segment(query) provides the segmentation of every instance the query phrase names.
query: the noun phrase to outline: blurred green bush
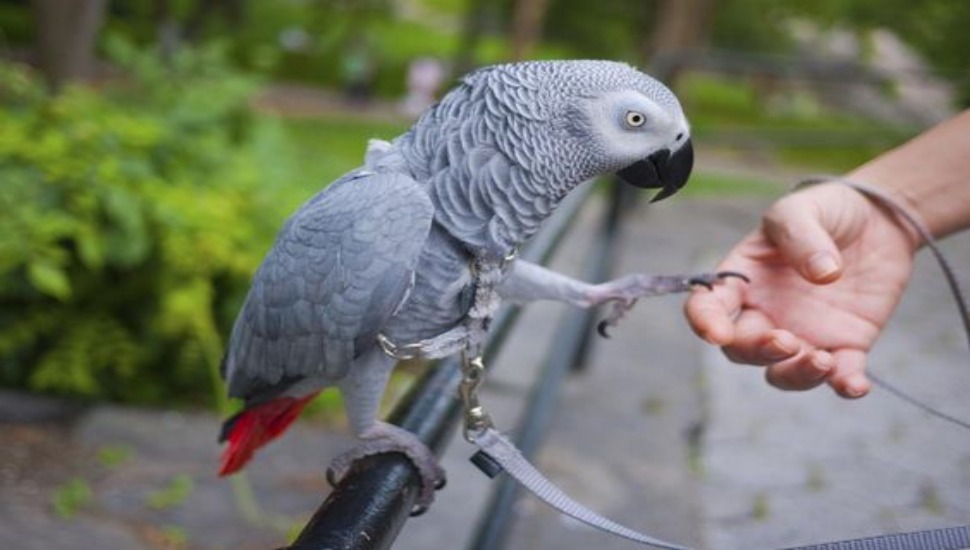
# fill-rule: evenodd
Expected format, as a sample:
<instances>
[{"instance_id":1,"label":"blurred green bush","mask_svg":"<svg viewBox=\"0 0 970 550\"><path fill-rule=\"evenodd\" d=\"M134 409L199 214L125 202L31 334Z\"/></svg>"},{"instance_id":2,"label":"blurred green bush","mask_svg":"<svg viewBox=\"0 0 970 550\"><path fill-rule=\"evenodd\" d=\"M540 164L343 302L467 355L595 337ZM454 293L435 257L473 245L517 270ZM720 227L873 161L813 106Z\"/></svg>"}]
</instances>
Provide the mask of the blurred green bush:
<instances>
[{"instance_id":1,"label":"blurred green bush","mask_svg":"<svg viewBox=\"0 0 970 550\"><path fill-rule=\"evenodd\" d=\"M167 60L111 39L107 49L125 76L99 90L71 86L55 96L46 92L37 76L22 66L0 63L0 384L78 396L147 403L198 403L210 399L222 342L252 274L292 201L280 201L275 184L286 178L279 134L268 120L253 118L247 104L258 83L229 68L219 47L183 50Z\"/></svg>"}]
</instances>

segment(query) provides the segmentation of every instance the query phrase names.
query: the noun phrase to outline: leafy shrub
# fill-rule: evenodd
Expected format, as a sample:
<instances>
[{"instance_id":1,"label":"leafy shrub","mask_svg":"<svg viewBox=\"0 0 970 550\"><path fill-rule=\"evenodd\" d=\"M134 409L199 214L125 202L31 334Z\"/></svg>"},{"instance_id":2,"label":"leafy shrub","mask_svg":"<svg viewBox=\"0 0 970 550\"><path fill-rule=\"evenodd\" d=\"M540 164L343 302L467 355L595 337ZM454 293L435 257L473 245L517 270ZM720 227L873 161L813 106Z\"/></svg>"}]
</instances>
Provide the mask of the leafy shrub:
<instances>
[{"instance_id":1,"label":"leafy shrub","mask_svg":"<svg viewBox=\"0 0 970 550\"><path fill-rule=\"evenodd\" d=\"M221 343L253 272L285 212L275 206L273 184L281 178L279 144L273 129L250 115L246 104L257 83L229 69L217 47L181 52L165 62L113 40L107 46L127 76L98 90L74 86L50 96L26 67L0 64L0 384L79 396L143 402L197 401L211 394L212 376L221 354Z\"/></svg>"}]
</instances>

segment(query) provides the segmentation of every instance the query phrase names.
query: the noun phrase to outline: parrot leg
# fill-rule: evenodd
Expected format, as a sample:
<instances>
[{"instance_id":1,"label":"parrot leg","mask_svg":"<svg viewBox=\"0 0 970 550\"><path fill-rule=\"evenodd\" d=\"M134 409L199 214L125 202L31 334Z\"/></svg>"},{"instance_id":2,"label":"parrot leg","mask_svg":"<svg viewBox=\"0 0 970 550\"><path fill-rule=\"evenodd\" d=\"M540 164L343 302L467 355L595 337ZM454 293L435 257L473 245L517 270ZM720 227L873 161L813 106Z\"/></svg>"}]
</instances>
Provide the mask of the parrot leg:
<instances>
[{"instance_id":1,"label":"parrot leg","mask_svg":"<svg viewBox=\"0 0 970 550\"><path fill-rule=\"evenodd\" d=\"M689 291L698 286L704 287L710 290L715 285L727 278L737 278L749 283L749 278L740 273L727 271L687 275L656 275L634 274L592 286L587 296L591 306L611 302L610 314L598 324L597 329L601 336L608 337L607 328L616 326L620 320L635 304L639 298L647 296L658 296Z\"/></svg>"},{"instance_id":2,"label":"parrot leg","mask_svg":"<svg viewBox=\"0 0 970 550\"><path fill-rule=\"evenodd\" d=\"M432 451L411 432L397 426L377 420L378 410L390 374L396 362L378 348L363 356L354 363L347 375L338 385L342 393L349 422L354 432L362 441L360 445L339 456L331 463L327 476L331 484L343 477L354 460L368 456L389 452L399 452L404 454L416 468L421 479L421 488L416 509L411 513L416 515L427 509L433 501L435 490L444 486L445 474Z\"/></svg>"},{"instance_id":3,"label":"parrot leg","mask_svg":"<svg viewBox=\"0 0 970 550\"><path fill-rule=\"evenodd\" d=\"M586 308L612 301L611 313L599 324L598 331L605 337L607 328L616 325L624 315L641 297L662 295L689 291L696 286L711 288L726 278L738 278L747 282L747 277L740 273L728 271L705 273L690 275L660 275L632 274L601 284L590 284L528 262L516 261L509 276L498 289L503 299L521 303L544 299L562 301Z\"/></svg>"}]
</instances>

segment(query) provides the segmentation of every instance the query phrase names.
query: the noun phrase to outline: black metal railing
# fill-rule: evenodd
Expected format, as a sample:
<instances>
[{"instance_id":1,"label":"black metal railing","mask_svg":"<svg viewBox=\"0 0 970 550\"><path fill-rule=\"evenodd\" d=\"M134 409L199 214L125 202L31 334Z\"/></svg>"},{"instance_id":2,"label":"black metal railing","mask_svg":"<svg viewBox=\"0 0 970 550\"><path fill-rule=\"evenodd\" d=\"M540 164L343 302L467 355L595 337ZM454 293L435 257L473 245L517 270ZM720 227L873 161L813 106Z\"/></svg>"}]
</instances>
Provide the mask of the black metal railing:
<instances>
[{"instance_id":1,"label":"black metal railing","mask_svg":"<svg viewBox=\"0 0 970 550\"><path fill-rule=\"evenodd\" d=\"M398 453L386 453L358 459L320 506L289 550L365 550L390 548L415 505L419 487L418 474L407 458ZM388 421L413 432L439 456L461 420L462 413L457 388L462 376L459 359L450 358L432 365L390 414ZM567 371L581 364L587 351L595 320L593 311L582 310L565 316L552 345L552 350L531 393L530 400L517 431L517 443L528 457L536 450L553 408L558 385ZM585 274L588 280L603 280L608 276L614 254L620 215L629 198L623 185L611 184L611 196L587 259ZM530 262L546 263L568 231L595 186L587 185L575 192L563 202L541 232L525 246L519 257ZM499 479L477 530L473 548L498 549L510 526L517 487L504 476ZM485 355L488 365L510 332L518 316L518 309L510 307L501 310L492 325Z\"/></svg>"}]
</instances>

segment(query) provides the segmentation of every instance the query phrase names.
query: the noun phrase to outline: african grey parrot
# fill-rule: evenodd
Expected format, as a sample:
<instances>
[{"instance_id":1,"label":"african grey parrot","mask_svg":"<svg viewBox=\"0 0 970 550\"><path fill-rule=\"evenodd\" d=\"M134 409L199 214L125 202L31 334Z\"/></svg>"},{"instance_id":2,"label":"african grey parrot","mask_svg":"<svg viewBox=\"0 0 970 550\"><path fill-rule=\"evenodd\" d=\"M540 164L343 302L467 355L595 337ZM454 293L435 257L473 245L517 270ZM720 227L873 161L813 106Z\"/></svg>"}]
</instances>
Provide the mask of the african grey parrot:
<instances>
[{"instance_id":1,"label":"african grey parrot","mask_svg":"<svg viewBox=\"0 0 970 550\"><path fill-rule=\"evenodd\" d=\"M220 474L238 471L258 448L283 432L310 399L327 386L341 390L350 424L363 444L334 461L339 474L355 457L392 450L404 452L416 466L424 482L419 504L426 507L444 476L431 452L411 433L377 419L378 405L397 357L441 357L466 349L477 350L501 298L518 302L552 298L585 307L612 301L615 307L606 322L612 325L639 296L685 291L693 284L709 285L730 273L710 273L690 277L633 275L602 284L588 284L514 258L517 249L575 186L600 174L616 173L635 186L662 189L654 200L673 194L687 181L693 161L688 124L676 97L661 83L627 65L605 61L550 61L499 65L474 71L416 122L409 131L390 142L371 141L362 167L354 169L311 198L286 222L259 269L232 331L222 369L231 396L244 399L246 407L224 424L221 441L227 441Z\"/></svg>"}]
</instances>

